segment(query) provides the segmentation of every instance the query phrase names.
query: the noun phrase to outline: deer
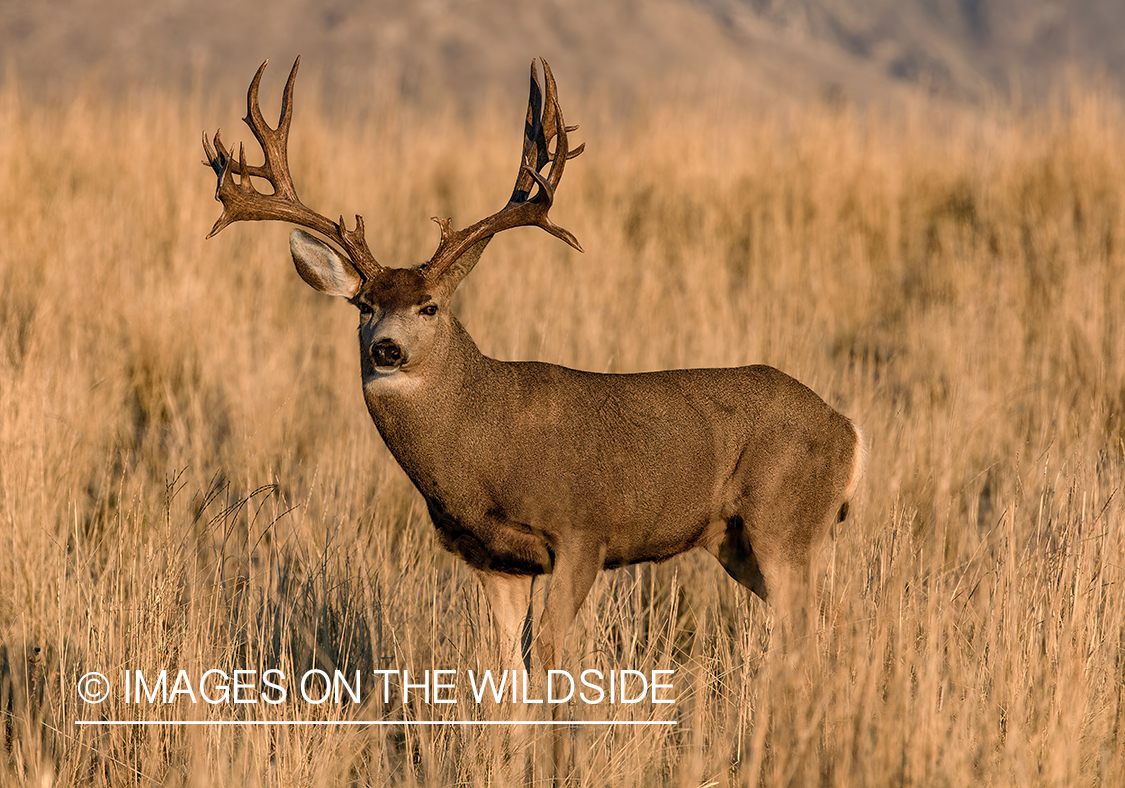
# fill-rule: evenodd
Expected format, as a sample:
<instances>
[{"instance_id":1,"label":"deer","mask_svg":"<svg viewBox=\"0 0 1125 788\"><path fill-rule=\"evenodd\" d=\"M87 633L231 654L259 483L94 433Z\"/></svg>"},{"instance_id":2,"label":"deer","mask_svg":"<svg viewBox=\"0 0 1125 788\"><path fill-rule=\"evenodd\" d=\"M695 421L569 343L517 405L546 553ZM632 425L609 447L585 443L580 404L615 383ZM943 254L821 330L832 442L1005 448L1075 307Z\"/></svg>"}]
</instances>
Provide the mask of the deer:
<instances>
[{"instance_id":1,"label":"deer","mask_svg":"<svg viewBox=\"0 0 1125 788\"><path fill-rule=\"evenodd\" d=\"M570 147L569 135L579 127L565 125L551 68L543 59L543 89L533 59L522 152L510 200L499 211L461 230L439 217L440 241L430 260L407 268L378 264L365 239L363 217L356 214L353 230L306 207L297 196L287 154L299 57L288 74L277 128L265 122L257 98L266 60L249 83L246 121L264 154L264 164L247 165L246 155L202 134L206 161L217 177L216 199L224 206L208 237L241 220L291 222L290 252L298 274L312 288L358 307L360 364L364 402L383 442L424 499L440 545L467 562L482 583L508 664L529 669L532 645L544 670L560 667L568 632L599 571L644 562L660 562L698 547L711 553L733 579L769 604L790 599L811 583L811 555L824 534L845 517L864 470L865 444L861 430L802 383L770 366L669 370L624 374L595 373L537 361L501 361L483 354L449 307L454 293L496 235L511 228L536 226L581 252L577 238L548 218L566 166L585 146ZM532 582L551 575L537 633L532 636ZM269 183L272 193L258 191L254 178Z\"/></svg>"}]
</instances>

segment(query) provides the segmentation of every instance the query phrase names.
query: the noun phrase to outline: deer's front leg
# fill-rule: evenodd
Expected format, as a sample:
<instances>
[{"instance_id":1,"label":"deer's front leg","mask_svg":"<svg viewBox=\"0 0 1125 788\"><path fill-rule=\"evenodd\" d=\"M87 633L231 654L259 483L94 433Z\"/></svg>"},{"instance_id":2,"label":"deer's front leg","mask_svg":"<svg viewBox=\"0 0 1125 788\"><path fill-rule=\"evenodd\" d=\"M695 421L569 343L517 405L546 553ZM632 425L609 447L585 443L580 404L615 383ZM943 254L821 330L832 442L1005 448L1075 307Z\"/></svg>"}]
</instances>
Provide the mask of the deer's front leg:
<instances>
[{"instance_id":1,"label":"deer's front leg","mask_svg":"<svg viewBox=\"0 0 1125 788\"><path fill-rule=\"evenodd\" d=\"M542 661L542 671L561 669L566 637L574 619L604 562L605 546L568 545L566 552L557 552L537 639L537 651Z\"/></svg>"},{"instance_id":2,"label":"deer's front leg","mask_svg":"<svg viewBox=\"0 0 1125 788\"><path fill-rule=\"evenodd\" d=\"M521 668L530 671L531 624L531 611L530 604L533 578L529 575L512 575L478 569L477 573L490 606L498 635L502 668L513 671L512 675Z\"/></svg>"},{"instance_id":3,"label":"deer's front leg","mask_svg":"<svg viewBox=\"0 0 1125 788\"><path fill-rule=\"evenodd\" d=\"M566 637L575 617L604 562L605 545L572 544L567 551L557 553L537 640L537 650L541 658L543 671L561 669ZM556 782L566 780L572 774L572 732L567 725L557 724L570 721L570 704L552 704L553 740L554 777Z\"/></svg>"}]
</instances>

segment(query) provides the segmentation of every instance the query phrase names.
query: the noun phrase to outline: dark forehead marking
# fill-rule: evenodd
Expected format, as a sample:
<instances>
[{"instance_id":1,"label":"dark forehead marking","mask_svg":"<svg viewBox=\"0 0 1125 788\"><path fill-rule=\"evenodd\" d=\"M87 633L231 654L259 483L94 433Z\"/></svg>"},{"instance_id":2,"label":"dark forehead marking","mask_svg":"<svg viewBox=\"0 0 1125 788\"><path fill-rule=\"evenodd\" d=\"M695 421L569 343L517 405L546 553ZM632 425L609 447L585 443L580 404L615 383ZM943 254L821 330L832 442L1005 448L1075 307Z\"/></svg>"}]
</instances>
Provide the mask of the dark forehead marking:
<instances>
[{"instance_id":1,"label":"dark forehead marking","mask_svg":"<svg viewBox=\"0 0 1125 788\"><path fill-rule=\"evenodd\" d=\"M397 268L384 269L376 276L364 284L357 296L358 299L386 309L393 309L419 305L432 299L429 288L422 275L417 269Z\"/></svg>"}]
</instances>

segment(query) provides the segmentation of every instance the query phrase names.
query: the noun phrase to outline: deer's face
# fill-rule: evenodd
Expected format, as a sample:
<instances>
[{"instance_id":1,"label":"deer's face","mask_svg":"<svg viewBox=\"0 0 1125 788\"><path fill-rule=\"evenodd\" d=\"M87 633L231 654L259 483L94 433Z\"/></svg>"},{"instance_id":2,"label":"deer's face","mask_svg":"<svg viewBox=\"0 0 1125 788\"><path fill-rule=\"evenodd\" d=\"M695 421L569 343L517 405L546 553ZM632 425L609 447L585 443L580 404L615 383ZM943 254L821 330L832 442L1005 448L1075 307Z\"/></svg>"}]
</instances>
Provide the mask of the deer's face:
<instances>
[{"instance_id":1,"label":"deer's face","mask_svg":"<svg viewBox=\"0 0 1125 788\"><path fill-rule=\"evenodd\" d=\"M289 168L287 151L298 59L291 69L282 99L282 114L275 128L263 119L257 95L266 62L258 70L247 92L247 121L265 156L263 165L247 165L241 146L238 156L221 142L218 130L212 142L205 133L202 140L206 161L218 178L215 197L223 203L223 211L208 238L235 221L282 220L313 230L338 246L333 246L298 228L290 236L291 253L298 272L309 285L326 294L342 297L360 308L361 361L365 390L376 394L403 383L418 382L425 371L446 362L450 346L466 347L460 328L445 309L459 283L473 268L494 235L516 227L537 226L581 252L581 246L571 233L547 218L567 161L582 152L584 145L570 149L567 135L578 127L566 125L558 102L556 84L546 61L542 63L546 90L542 91L534 61L531 68L529 97L519 169L509 202L498 211L458 231L450 219L433 217L440 227L440 243L425 266L413 269L391 269L378 264L366 242L362 217L356 214L354 229L348 229L342 215L338 223L300 203ZM266 180L274 189L269 195L259 191L253 179Z\"/></svg>"},{"instance_id":2,"label":"deer's face","mask_svg":"<svg viewBox=\"0 0 1125 788\"><path fill-rule=\"evenodd\" d=\"M439 344L439 338L447 333L449 317L446 311L446 299L429 286L417 270L388 268L366 283L351 300L360 310L359 337L363 380L365 385L403 375L409 376L421 372Z\"/></svg>"},{"instance_id":3,"label":"deer's face","mask_svg":"<svg viewBox=\"0 0 1125 788\"><path fill-rule=\"evenodd\" d=\"M428 362L441 354L441 338L449 335L450 316L447 309L451 292L426 280L419 269L380 268L375 275L365 281L350 262L329 245L300 230L295 230L290 237L291 252L298 271L306 282L321 292L345 298L358 307L360 313L359 336L362 375L365 388L398 386L421 375Z\"/></svg>"}]
</instances>

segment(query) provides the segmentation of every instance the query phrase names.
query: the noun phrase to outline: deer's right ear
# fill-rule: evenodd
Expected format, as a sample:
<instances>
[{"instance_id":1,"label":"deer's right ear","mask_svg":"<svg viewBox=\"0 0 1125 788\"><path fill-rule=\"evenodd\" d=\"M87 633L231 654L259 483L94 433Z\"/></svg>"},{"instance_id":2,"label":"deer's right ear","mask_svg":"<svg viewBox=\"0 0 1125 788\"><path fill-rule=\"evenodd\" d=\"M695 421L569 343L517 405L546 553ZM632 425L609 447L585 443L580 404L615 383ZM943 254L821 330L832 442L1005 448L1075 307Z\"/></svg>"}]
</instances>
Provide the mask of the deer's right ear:
<instances>
[{"instance_id":1,"label":"deer's right ear","mask_svg":"<svg viewBox=\"0 0 1125 788\"><path fill-rule=\"evenodd\" d=\"M329 295L351 298L357 294L364 281L351 262L332 247L313 236L299 229L295 229L290 236L290 245L291 253L296 269L303 280L318 291Z\"/></svg>"}]
</instances>

